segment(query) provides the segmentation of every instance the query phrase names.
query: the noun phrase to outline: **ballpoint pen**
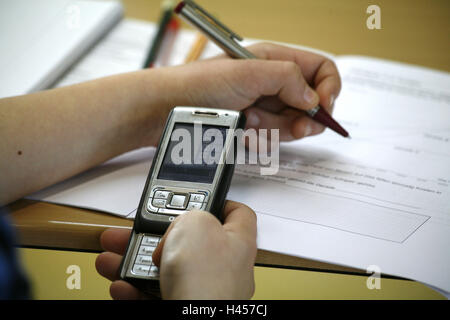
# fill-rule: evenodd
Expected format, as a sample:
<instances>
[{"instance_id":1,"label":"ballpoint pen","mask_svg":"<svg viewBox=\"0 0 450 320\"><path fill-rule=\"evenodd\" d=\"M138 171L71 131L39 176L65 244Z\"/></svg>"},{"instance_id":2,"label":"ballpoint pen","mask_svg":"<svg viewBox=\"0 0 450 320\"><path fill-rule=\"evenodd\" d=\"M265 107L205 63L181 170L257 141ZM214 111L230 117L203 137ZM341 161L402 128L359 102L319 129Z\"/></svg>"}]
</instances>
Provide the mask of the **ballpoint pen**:
<instances>
[{"instance_id":1,"label":"ballpoint pen","mask_svg":"<svg viewBox=\"0 0 450 320\"><path fill-rule=\"evenodd\" d=\"M230 57L240 59L256 59L257 57L239 44L237 41L242 41L242 38L227 27L193 1L191 0L183 0L175 7L174 11L192 25L204 33L214 42L227 53ZM350 137L347 131L335 121L327 111L319 105L309 110L305 111L311 118L331 129L344 137Z\"/></svg>"}]
</instances>

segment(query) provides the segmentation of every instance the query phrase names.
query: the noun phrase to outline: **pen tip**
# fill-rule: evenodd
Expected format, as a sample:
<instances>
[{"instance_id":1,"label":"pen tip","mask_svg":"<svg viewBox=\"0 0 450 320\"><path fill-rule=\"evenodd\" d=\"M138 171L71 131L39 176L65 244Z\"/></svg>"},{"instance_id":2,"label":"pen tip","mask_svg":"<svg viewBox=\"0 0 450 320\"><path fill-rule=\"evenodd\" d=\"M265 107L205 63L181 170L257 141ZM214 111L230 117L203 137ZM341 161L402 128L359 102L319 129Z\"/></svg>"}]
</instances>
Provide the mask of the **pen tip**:
<instances>
[{"instance_id":1,"label":"pen tip","mask_svg":"<svg viewBox=\"0 0 450 320\"><path fill-rule=\"evenodd\" d=\"M351 140L352 139L350 135L349 134L346 138Z\"/></svg>"}]
</instances>

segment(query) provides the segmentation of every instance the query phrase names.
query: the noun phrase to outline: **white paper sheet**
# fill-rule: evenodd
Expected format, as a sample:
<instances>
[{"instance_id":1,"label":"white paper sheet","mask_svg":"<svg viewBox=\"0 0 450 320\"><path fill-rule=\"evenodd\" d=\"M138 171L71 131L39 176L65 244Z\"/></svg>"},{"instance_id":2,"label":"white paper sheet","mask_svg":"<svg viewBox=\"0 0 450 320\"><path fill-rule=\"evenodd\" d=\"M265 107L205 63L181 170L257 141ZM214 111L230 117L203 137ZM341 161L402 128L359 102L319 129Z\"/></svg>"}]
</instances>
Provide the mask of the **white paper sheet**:
<instances>
[{"instance_id":1,"label":"white paper sheet","mask_svg":"<svg viewBox=\"0 0 450 320\"><path fill-rule=\"evenodd\" d=\"M260 177L257 166L238 165L228 198L246 203L256 211L258 216L258 248L362 269L376 264L383 273L414 279L446 291L450 291L450 154L450 74L374 59L359 57L338 57L336 61L343 80L343 90L336 103L335 116L351 134L352 140L345 139L328 130L323 135L281 145L280 171L274 176ZM123 155L76 177L32 195L34 199L95 209L133 218L146 179L154 149L146 148ZM127 57L111 56L107 48L117 41L119 53L130 37L120 42L114 33L89 59L95 60L101 50L105 50L103 60L119 61L131 69L140 67L142 60L133 65L128 60L139 60L139 52L145 48L136 46ZM132 20L120 26L126 35L126 28L139 28L150 37L150 28ZM185 40L174 60L183 61L183 51L188 51ZM186 32L186 39L193 39L193 33ZM135 41L140 42L138 32L134 30ZM210 47L206 55L219 51ZM81 66L76 66L73 72L77 74ZM122 66L116 70L128 71Z\"/></svg>"},{"instance_id":2,"label":"white paper sheet","mask_svg":"<svg viewBox=\"0 0 450 320\"><path fill-rule=\"evenodd\" d=\"M254 174L256 168L239 167L228 198L245 202L258 212L258 247L268 250L365 269L371 265L377 265L383 273L419 280L450 292L450 187L450 78L448 74L361 57L336 58L343 80L343 92L336 105L336 118L351 132L352 140L343 139L329 131L320 136L287 144L282 148L281 169L277 176L261 177Z\"/></svg>"}]
</instances>

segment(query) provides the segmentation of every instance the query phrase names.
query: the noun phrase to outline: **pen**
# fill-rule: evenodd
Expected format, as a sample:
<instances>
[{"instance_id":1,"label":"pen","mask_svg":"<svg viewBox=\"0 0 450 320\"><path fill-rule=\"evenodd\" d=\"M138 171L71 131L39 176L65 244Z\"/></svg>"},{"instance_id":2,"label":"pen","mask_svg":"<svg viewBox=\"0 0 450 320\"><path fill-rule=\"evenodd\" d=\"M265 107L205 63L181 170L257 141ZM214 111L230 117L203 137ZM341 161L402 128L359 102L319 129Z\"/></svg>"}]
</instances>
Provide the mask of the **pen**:
<instances>
[{"instance_id":1,"label":"pen","mask_svg":"<svg viewBox=\"0 0 450 320\"><path fill-rule=\"evenodd\" d=\"M183 0L175 7L174 11L188 22L203 32L232 58L243 59L256 59L257 57L239 44L237 41L242 41L241 37L232 31L192 0ZM337 123L325 109L319 105L305 112L313 119L331 129L344 137L350 137L347 131L338 123Z\"/></svg>"},{"instance_id":2,"label":"pen","mask_svg":"<svg viewBox=\"0 0 450 320\"><path fill-rule=\"evenodd\" d=\"M162 14L158 25L158 29L156 34L153 39L149 52L144 63L143 68L152 68L157 58L158 53L161 47L163 41L164 35L170 22L172 18L172 11L174 6L174 2L170 0L164 0L161 6L162 8Z\"/></svg>"},{"instance_id":3,"label":"pen","mask_svg":"<svg viewBox=\"0 0 450 320\"><path fill-rule=\"evenodd\" d=\"M187 56L186 55L185 63L187 63L198 60L202 53L206 45L208 40L207 39L202 33L198 33L196 37L195 41L190 50Z\"/></svg>"}]
</instances>

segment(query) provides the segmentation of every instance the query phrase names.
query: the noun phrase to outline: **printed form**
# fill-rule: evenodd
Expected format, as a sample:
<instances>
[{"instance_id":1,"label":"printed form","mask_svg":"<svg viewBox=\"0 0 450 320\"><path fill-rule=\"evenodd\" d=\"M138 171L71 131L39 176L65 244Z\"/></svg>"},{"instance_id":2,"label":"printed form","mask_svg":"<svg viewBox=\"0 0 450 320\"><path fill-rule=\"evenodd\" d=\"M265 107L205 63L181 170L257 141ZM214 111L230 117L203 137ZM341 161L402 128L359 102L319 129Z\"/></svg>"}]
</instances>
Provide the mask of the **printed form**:
<instances>
[{"instance_id":1,"label":"printed form","mask_svg":"<svg viewBox=\"0 0 450 320\"><path fill-rule=\"evenodd\" d=\"M247 165L238 167L229 195L230 199L244 202L258 212L258 246L268 250L365 269L372 265L378 266L381 272L418 280L442 288L448 292L450 288L450 187L450 91L448 75L360 57L336 58L343 81L343 90L337 102L335 116L351 134L352 140L343 139L328 130L322 135L283 145L280 154L280 170L275 176L261 176L257 167Z\"/></svg>"},{"instance_id":2,"label":"printed form","mask_svg":"<svg viewBox=\"0 0 450 320\"><path fill-rule=\"evenodd\" d=\"M334 117L350 132L352 139L344 139L328 129L321 135L281 145L279 169L275 175L261 176L258 165L237 165L228 198L245 203L254 209L258 216L258 248L365 270L374 264L384 273L413 279L450 292L450 74L398 63L356 56L343 56L334 58L342 77L343 89L336 102ZM120 156L75 177L34 194L29 198L104 211L133 219L142 192L154 152L154 148L144 148ZM116 73L137 70L143 61L149 40L155 29L155 25L126 19L114 30L62 79L59 85L65 85ZM183 30L175 45L171 64L181 64L196 34ZM209 45L205 57L221 51Z\"/></svg>"}]
</instances>

